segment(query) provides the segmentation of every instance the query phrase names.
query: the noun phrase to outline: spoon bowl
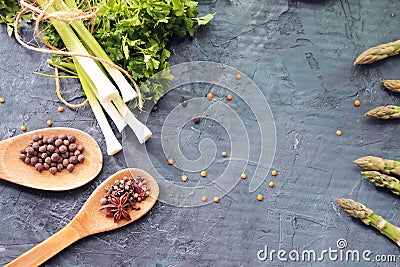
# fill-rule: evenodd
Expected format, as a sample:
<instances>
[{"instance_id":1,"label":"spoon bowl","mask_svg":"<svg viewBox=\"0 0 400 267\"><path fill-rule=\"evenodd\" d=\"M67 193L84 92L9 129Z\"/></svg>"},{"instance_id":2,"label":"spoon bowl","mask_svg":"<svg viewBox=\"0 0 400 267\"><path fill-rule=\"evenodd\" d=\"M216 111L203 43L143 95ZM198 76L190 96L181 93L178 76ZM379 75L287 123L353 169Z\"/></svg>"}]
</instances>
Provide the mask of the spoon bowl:
<instances>
[{"instance_id":1,"label":"spoon bowl","mask_svg":"<svg viewBox=\"0 0 400 267\"><path fill-rule=\"evenodd\" d=\"M89 182L97 176L102 167L102 153L96 141L88 134L82 131L76 129L63 127L55 127L36 130L7 139L0 142L0 179L6 180L10 182L33 188L45 190L58 191L73 189L81 186ZM65 134L74 134L76 137L76 145L82 144L85 148L83 154L86 158L83 162L76 165L74 170L70 172L65 169L53 175L46 169L40 173L32 166L26 164L19 158L20 150L28 146L28 142L31 140L33 135L40 135L47 136Z\"/></svg>"},{"instance_id":2,"label":"spoon bowl","mask_svg":"<svg viewBox=\"0 0 400 267\"><path fill-rule=\"evenodd\" d=\"M87 236L98 233L113 230L124 226L135 221L145 215L155 204L159 194L159 187L155 179L145 171L139 169L132 168L121 170L108 178L97 187L70 223L58 232L22 255L7 265L8 267L15 266L38 266L71 244L80 239ZM122 219L115 224L113 217L107 217L103 212L99 211L100 207L100 200L105 194L105 186L113 184L115 180L121 180L125 176L134 177L139 175L144 178L150 191L150 195L144 200L136 204L141 208L138 210L132 210L129 212L131 220Z\"/></svg>"}]
</instances>

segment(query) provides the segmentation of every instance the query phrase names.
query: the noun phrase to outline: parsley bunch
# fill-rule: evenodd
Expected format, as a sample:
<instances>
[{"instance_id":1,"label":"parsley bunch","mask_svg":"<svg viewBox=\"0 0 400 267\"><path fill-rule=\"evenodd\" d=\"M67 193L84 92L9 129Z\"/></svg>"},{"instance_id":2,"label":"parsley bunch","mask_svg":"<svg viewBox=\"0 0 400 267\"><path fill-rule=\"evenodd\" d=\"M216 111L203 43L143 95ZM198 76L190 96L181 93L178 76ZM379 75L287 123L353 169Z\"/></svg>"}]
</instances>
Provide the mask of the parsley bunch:
<instances>
[{"instance_id":1,"label":"parsley bunch","mask_svg":"<svg viewBox=\"0 0 400 267\"><path fill-rule=\"evenodd\" d=\"M93 35L113 61L129 72L133 78L139 81L143 81L169 66L168 58L170 57L170 52L166 47L171 37L175 35L181 37L185 37L188 33L192 38L197 26L206 24L213 18L214 14L209 14L203 17L195 18L198 14L197 7L198 3L191 0L127 0L123 1L113 0L92 0L92 5L99 7L99 11L96 17ZM161 87L153 87L150 92L145 92L145 98L157 101L163 94ZM83 7L86 2L85 0L80 0Z\"/></svg>"}]
</instances>

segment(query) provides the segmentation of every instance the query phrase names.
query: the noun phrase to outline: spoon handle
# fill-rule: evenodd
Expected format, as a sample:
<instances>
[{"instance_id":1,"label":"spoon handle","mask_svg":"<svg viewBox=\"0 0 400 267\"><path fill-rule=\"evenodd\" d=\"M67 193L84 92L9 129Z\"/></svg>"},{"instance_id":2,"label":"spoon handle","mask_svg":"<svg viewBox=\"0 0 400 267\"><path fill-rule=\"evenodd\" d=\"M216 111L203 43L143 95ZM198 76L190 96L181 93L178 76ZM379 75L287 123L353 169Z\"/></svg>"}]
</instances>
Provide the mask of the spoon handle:
<instances>
[{"instance_id":1,"label":"spoon handle","mask_svg":"<svg viewBox=\"0 0 400 267\"><path fill-rule=\"evenodd\" d=\"M71 222L61 230L42 242L20 256L8 264L7 263L6 267L21 266L38 266L46 261L71 244L78 240L82 237L77 229L73 226L72 222Z\"/></svg>"}]
</instances>

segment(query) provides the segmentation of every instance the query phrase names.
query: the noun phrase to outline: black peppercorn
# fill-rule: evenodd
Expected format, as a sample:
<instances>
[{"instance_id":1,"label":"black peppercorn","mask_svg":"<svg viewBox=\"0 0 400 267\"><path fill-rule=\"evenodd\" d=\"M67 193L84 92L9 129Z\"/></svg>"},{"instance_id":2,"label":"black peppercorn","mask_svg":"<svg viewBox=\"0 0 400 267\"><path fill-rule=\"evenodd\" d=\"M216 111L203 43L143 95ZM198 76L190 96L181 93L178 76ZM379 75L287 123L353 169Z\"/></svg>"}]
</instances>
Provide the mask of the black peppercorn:
<instances>
[{"instance_id":1,"label":"black peppercorn","mask_svg":"<svg viewBox=\"0 0 400 267\"><path fill-rule=\"evenodd\" d=\"M47 151L52 152L54 152L55 148L52 144L49 144L47 147Z\"/></svg>"},{"instance_id":2,"label":"black peppercorn","mask_svg":"<svg viewBox=\"0 0 400 267\"><path fill-rule=\"evenodd\" d=\"M67 137L70 143L72 143L76 142L76 138L72 133L71 135L67 135L69 136Z\"/></svg>"},{"instance_id":3,"label":"black peppercorn","mask_svg":"<svg viewBox=\"0 0 400 267\"><path fill-rule=\"evenodd\" d=\"M59 152L63 154L67 152L68 148L67 150L67 146L63 145L62 144L59 148Z\"/></svg>"},{"instance_id":4,"label":"black peppercorn","mask_svg":"<svg viewBox=\"0 0 400 267\"><path fill-rule=\"evenodd\" d=\"M68 164L67 169L69 172L72 172L75 166L73 165L75 164Z\"/></svg>"},{"instance_id":5,"label":"black peppercorn","mask_svg":"<svg viewBox=\"0 0 400 267\"><path fill-rule=\"evenodd\" d=\"M70 163L68 159L63 159L62 163L64 167L67 167L69 163Z\"/></svg>"},{"instance_id":6,"label":"black peppercorn","mask_svg":"<svg viewBox=\"0 0 400 267\"><path fill-rule=\"evenodd\" d=\"M33 166L35 166L38 162L38 158L39 157L35 156L31 158L31 160L30 164Z\"/></svg>"},{"instance_id":7,"label":"black peppercorn","mask_svg":"<svg viewBox=\"0 0 400 267\"><path fill-rule=\"evenodd\" d=\"M34 153L34 149L31 147L27 147L26 149L26 153L30 154L31 155L35 154Z\"/></svg>"},{"instance_id":8,"label":"black peppercorn","mask_svg":"<svg viewBox=\"0 0 400 267\"><path fill-rule=\"evenodd\" d=\"M53 153L51 156L52 163L53 162L58 162L59 158L59 155L57 153Z\"/></svg>"},{"instance_id":9,"label":"black peppercorn","mask_svg":"<svg viewBox=\"0 0 400 267\"><path fill-rule=\"evenodd\" d=\"M85 159L84 154L83 156L82 154L78 156L78 160L79 162L83 162Z\"/></svg>"},{"instance_id":10,"label":"black peppercorn","mask_svg":"<svg viewBox=\"0 0 400 267\"><path fill-rule=\"evenodd\" d=\"M76 151L77 147L75 143L70 143L72 144L69 144L68 148L70 152L72 152Z\"/></svg>"},{"instance_id":11,"label":"black peppercorn","mask_svg":"<svg viewBox=\"0 0 400 267\"><path fill-rule=\"evenodd\" d=\"M62 171L64 167L63 164L59 163L58 165L57 163L57 169L60 173Z\"/></svg>"},{"instance_id":12,"label":"black peppercorn","mask_svg":"<svg viewBox=\"0 0 400 267\"><path fill-rule=\"evenodd\" d=\"M77 149L82 153L84 151L85 147L83 145L79 145Z\"/></svg>"},{"instance_id":13,"label":"black peppercorn","mask_svg":"<svg viewBox=\"0 0 400 267\"><path fill-rule=\"evenodd\" d=\"M61 139L57 139L55 142L55 146L60 147L62 144L63 146L63 140Z\"/></svg>"},{"instance_id":14,"label":"black peppercorn","mask_svg":"<svg viewBox=\"0 0 400 267\"><path fill-rule=\"evenodd\" d=\"M57 173L57 168L55 167L51 167L49 170L52 175L53 173L53 175Z\"/></svg>"},{"instance_id":15,"label":"black peppercorn","mask_svg":"<svg viewBox=\"0 0 400 267\"><path fill-rule=\"evenodd\" d=\"M40 172L42 172L44 169L44 167L42 163L38 163L35 165L35 169Z\"/></svg>"},{"instance_id":16,"label":"black peppercorn","mask_svg":"<svg viewBox=\"0 0 400 267\"><path fill-rule=\"evenodd\" d=\"M78 163L78 158L75 156L71 156L69 159L70 163L74 164Z\"/></svg>"}]
</instances>

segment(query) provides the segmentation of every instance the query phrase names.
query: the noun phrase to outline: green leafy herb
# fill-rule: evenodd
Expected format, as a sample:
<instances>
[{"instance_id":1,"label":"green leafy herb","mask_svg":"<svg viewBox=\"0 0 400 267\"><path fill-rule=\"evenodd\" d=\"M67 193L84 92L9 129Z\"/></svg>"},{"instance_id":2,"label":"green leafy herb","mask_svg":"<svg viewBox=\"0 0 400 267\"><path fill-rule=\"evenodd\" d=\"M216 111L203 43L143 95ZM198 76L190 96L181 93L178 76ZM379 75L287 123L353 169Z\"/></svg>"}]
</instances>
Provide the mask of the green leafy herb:
<instances>
[{"instance_id":1,"label":"green leafy herb","mask_svg":"<svg viewBox=\"0 0 400 267\"><path fill-rule=\"evenodd\" d=\"M166 47L172 35L183 37L188 33L193 36L196 27L200 25L205 25L213 18L214 14L209 14L203 17L195 18L198 14L197 7L198 3L190 0L143 0L135 1L131 0L125 1L110 0L106 1L102 0L92 0L92 5L98 6L100 10L96 18L95 29L93 35L102 46L113 61L125 69L138 81L143 81L149 78L159 71L169 67L169 62L170 52ZM163 92L161 87L154 87L143 97L156 101L162 96ZM86 1L80 3L83 7Z\"/></svg>"},{"instance_id":2,"label":"green leafy herb","mask_svg":"<svg viewBox=\"0 0 400 267\"><path fill-rule=\"evenodd\" d=\"M7 25L7 32L9 36L11 36L13 31L15 18L18 11L19 13L20 9L20 8L18 4L18 1L14 0L0 0L0 24L3 23ZM31 20L31 16L29 15L24 15L23 18L26 22L30 22Z\"/></svg>"}]
</instances>

